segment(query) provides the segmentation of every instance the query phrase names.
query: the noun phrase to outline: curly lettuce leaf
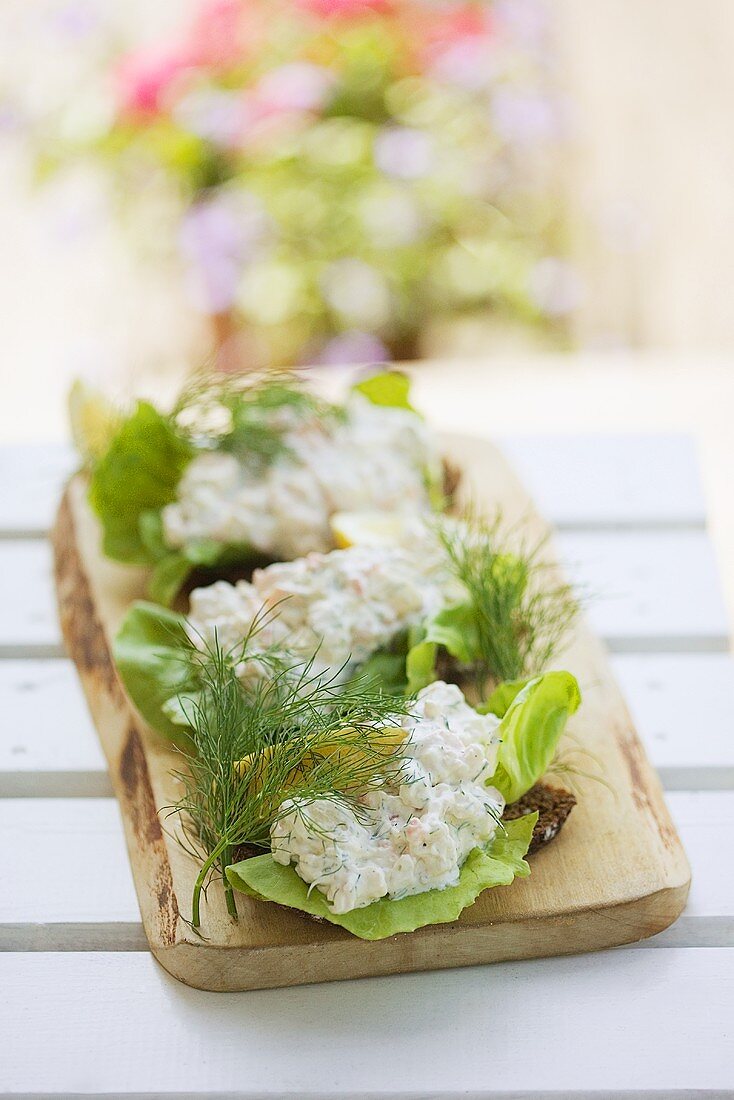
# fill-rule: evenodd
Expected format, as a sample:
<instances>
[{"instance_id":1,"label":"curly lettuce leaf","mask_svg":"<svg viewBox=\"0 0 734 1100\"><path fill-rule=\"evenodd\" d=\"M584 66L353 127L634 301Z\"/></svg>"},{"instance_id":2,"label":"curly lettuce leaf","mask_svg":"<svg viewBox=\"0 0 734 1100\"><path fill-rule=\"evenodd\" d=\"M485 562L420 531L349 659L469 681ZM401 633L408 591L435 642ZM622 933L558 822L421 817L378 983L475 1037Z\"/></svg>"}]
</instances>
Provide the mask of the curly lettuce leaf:
<instances>
[{"instance_id":1,"label":"curly lettuce leaf","mask_svg":"<svg viewBox=\"0 0 734 1100\"><path fill-rule=\"evenodd\" d=\"M497 732L501 740L495 773L487 784L497 788L509 804L516 801L534 785L546 771L552 759L568 718L578 709L582 697L574 675L564 671L552 671L530 680L518 692L508 707Z\"/></svg>"},{"instance_id":2,"label":"curly lettuce leaf","mask_svg":"<svg viewBox=\"0 0 734 1100\"><path fill-rule=\"evenodd\" d=\"M185 654L191 645L186 634L183 616L159 606L140 601L131 605L113 643L113 653L118 671L127 692L138 711L152 728L182 747L189 747L190 739L179 721L172 721L169 701L179 696L196 692L199 685Z\"/></svg>"},{"instance_id":3,"label":"curly lettuce leaf","mask_svg":"<svg viewBox=\"0 0 734 1100\"><path fill-rule=\"evenodd\" d=\"M410 379L404 374L397 371L391 370L374 374L353 386L352 390L367 398L373 404L385 407L401 408L416 413L409 399L410 389Z\"/></svg>"},{"instance_id":4,"label":"curly lettuce leaf","mask_svg":"<svg viewBox=\"0 0 734 1100\"><path fill-rule=\"evenodd\" d=\"M228 866L226 874L233 887L257 899L270 901L314 915L344 928L357 937L368 940L377 940L430 925L453 922L487 888L510 885L515 877L527 877L531 870L524 857L527 852L538 815L534 813L505 822L487 847L474 849L464 862L457 885L440 890L433 890L396 900L386 898L345 914L332 914L323 894L314 888L309 888L292 867L277 864L268 853Z\"/></svg>"},{"instance_id":5,"label":"curly lettuce leaf","mask_svg":"<svg viewBox=\"0 0 734 1100\"><path fill-rule=\"evenodd\" d=\"M135 410L122 424L112 440L106 452L93 468L89 488L89 502L103 525L103 552L109 557L126 563L144 565L153 563L156 559L141 530L141 518L147 513L155 513L174 499L180 478L193 453L192 445L178 435L169 418L161 414L149 402L139 401Z\"/></svg>"}]
</instances>

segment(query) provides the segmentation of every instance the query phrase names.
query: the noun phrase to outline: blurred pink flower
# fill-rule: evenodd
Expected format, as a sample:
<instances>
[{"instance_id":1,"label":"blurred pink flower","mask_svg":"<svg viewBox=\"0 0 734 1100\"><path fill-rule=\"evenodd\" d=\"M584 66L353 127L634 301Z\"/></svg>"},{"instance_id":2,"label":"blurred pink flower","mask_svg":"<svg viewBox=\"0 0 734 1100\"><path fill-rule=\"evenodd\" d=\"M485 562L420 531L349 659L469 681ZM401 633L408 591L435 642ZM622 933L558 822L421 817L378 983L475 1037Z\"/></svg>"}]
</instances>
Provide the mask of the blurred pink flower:
<instances>
[{"instance_id":1,"label":"blurred pink flower","mask_svg":"<svg viewBox=\"0 0 734 1100\"><path fill-rule=\"evenodd\" d=\"M453 40L459 38L490 35L492 28L492 18L487 5L482 2L471 2L448 7L438 22L438 33L445 39Z\"/></svg>"},{"instance_id":2,"label":"blurred pink flower","mask_svg":"<svg viewBox=\"0 0 734 1100\"><path fill-rule=\"evenodd\" d=\"M197 64L205 66L226 66L241 60L244 48L250 40L256 40L252 15L241 0L206 0L199 8L188 35L191 50Z\"/></svg>"},{"instance_id":3,"label":"blurred pink flower","mask_svg":"<svg viewBox=\"0 0 734 1100\"><path fill-rule=\"evenodd\" d=\"M117 74L119 107L123 114L144 115L156 115L163 109L165 94L175 80L191 67L192 59L189 51L181 46L166 50L144 50L128 55L119 67Z\"/></svg>"},{"instance_id":4,"label":"blurred pink flower","mask_svg":"<svg viewBox=\"0 0 734 1100\"><path fill-rule=\"evenodd\" d=\"M393 9L393 0L297 0L299 6L321 17L327 18L332 17L354 17L372 12L387 13Z\"/></svg>"},{"instance_id":5,"label":"blurred pink flower","mask_svg":"<svg viewBox=\"0 0 734 1100\"><path fill-rule=\"evenodd\" d=\"M494 26L491 14L484 3L469 2L437 9L426 28L426 45L423 51L424 62L431 67L438 78L469 88L482 88L492 77L489 52L494 40Z\"/></svg>"}]
</instances>

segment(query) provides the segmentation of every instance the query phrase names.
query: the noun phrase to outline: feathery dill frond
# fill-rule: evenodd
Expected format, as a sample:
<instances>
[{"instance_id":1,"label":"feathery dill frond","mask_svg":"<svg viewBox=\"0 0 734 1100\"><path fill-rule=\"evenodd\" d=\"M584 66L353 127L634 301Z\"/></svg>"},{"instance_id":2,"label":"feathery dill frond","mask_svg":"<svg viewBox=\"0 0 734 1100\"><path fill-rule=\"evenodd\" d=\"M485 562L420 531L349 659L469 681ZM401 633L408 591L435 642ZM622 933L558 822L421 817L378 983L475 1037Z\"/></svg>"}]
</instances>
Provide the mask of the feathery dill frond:
<instances>
[{"instance_id":1,"label":"feathery dill frond","mask_svg":"<svg viewBox=\"0 0 734 1100\"><path fill-rule=\"evenodd\" d=\"M236 918L236 906L224 873L234 849L246 845L267 848L271 826L286 812L281 806L286 799L297 799L303 807L319 799L329 799L360 812L359 799L367 790L397 777L403 765L401 746L405 733L396 723L410 705L386 695L367 681L353 680L347 685L337 683L338 675L314 674L313 663L293 664L286 654L270 650L250 655L262 665L262 676L244 684L236 677L232 655L222 651L216 642L200 656L200 693L180 703L191 729L195 750L177 776L184 790L180 799L170 810L181 818L182 844L202 863L192 902L194 928L200 924L200 895L214 869L223 877L229 911Z\"/></svg>"},{"instance_id":2,"label":"feathery dill frond","mask_svg":"<svg viewBox=\"0 0 734 1100\"><path fill-rule=\"evenodd\" d=\"M574 794L578 794L584 780L601 784L616 798L617 792L604 776L602 772L602 766L596 755L582 744L578 737L566 730L563 740L546 772L547 776L561 780Z\"/></svg>"},{"instance_id":3,"label":"feathery dill frond","mask_svg":"<svg viewBox=\"0 0 734 1100\"><path fill-rule=\"evenodd\" d=\"M472 671L478 683L514 680L545 670L578 612L579 604L571 586L556 579L553 568L542 556L548 538L530 544L518 531L504 528L501 513L489 520L471 508L458 523L440 524L437 529L454 575L467 592L476 634L476 655Z\"/></svg>"},{"instance_id":4,"label":"feathery dill frond","mask_svg":"<svg viewBox=\"0 0 734 1100\"><path fill-rule=\"evenodd\" d=\"M313 419L321 423L335 422L344 416L344 411L306 388L301 377L295 371L275 370L228 374L205 370L195 374L181 393L171 414L179 430L189 437L204 437L248 463L261 467L291 453L284 436L298 420Z\"/></svg>"}]
</instances>

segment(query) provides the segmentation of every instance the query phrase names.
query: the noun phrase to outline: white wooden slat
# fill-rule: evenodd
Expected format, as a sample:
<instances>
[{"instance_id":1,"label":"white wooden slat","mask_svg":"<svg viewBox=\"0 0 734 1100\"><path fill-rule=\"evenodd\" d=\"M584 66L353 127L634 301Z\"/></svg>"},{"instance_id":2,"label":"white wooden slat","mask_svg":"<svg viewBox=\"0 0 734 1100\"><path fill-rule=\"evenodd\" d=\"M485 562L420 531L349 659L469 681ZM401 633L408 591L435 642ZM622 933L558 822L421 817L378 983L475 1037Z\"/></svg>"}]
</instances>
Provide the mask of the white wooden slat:
<instances>
[{"instance_id":1,"label":"white wooden slat","mask_svg":"<svg viewBox=\"0 0 734 1100\"><path fill-rule=\"evenodd\" d=\"M558 544L571 572L591 597L588 611L593 625L614 651L722 651L727 648L728 625L711 546L703 532L678 531L669 533L575 533L562 535ZM42 542L19 540L0 542L0 657L55 656L63 654L52 589L50 547Z\"/></svg>"},{"instance_id":2,"label":"white wooden slat","mask_svg":"<svg viewBox=\"0 0 734 1100\"><path fill-rule=\"evenodd\" d=\"M683 654L656 656L643 654L613 656L613 665L648 752L667 789L734 789L734 659L725 654ZM0 712L5 735L0 737L0 797L103 796L112 794L105 764L73 664L63 660L0 660Z\"/></svg>"},{"instance_id":3,"label":"white wooden slat","mask_svg":"<svg viewBox=\"0 0 734 1100\"><path fill-rule=\"evenodd\" d=\"M99 948L117 951L122 945L145 946L137 926L138 913L117 806L113 799L0 799L0 881L14 883L14 889L0 894L0 946L18 950ZM664 935L680 946L734 946L734 852L726 841L734 832L734 792L673 792L667 797L694 872L690 906L675 928Z\"/></svg>"},{"instance_id":4,"label":"white wooden slat","mask_svg":"<svg viewBox=\"0 0 734 1100\"><path fill-rule=\"evenodd\" d=\"M728 650L729 625L712 546L704 531L676 531L672 532L586 533L566 533L559 537L558 544L569 575L588 598L588 616L592 626L614 652L719 652Z\"/></svg>"},{"instance_id":5,"label":"white wooden slat","mask_svg":"<svg viewBox=\"0 0 734 1100\"><path fill-rule=\"evenodd\" d=\"M701 526L705 521L705 506L698 473L695 441L685 435L563 435L557 436L532 435L503 437L498 441L549 521L562 529L605 527L654 526ZM0 446L0 538L42 534L49 530L62 484L75 467L77 459L70 445Z\"/></svg>"},{"instance_id":6,"label":"white wooden slat","mask_svg":"<svg viewBox=\"0 0 734 1100\"><path fill-rule=\"evenodd\" d=\"M0 900L0 948L8 950L68 949L143 949L145 945L118 809L115 799L9 799L0 799L0 877L11 886Z\"/></svg>"},{"instance_id":7,"label":"white wooden slat","mask_svg":"<svg viewBox=\"0 0 734 1100\"><path fill-rule=\"evenodd\" d=\"M5 955L0 960L0 1032L8 1047L0 1078L4 1092L29 1098L134 1095L153 1100L164 1097L338 1098L495 1098L604 1097L608 1100L639 1097L730 1096L734 1080L734 950L672 949L646 952L620 950L586 957L544 960L242 994L211 994L187 988L168 976L147 954Z\"/></svg>"},{"instance_id":8,"label":"white wooden slat","mask_svg":"<svg viewBox=\"0 0 734 1100\"><path fill-rule=\"evenodd\" d=\"M668 790L684 790L734 788L734 659L728 654L671 654L667 655L616 655L612 659L614 671L650 757Z\"/></svg>"},{"instance_id":9,"label":"white wooden slat","mask_svg":"<svg viewBox=\"0 0 734 1100\"><path fill-rule=\"evenodd\" d=\"M32 540L0 542L0 657L58 656L63 655L52 584L52 562L50 546L44 542Z\"/></svg>"},{"instance_id":10,"label":"white wooden slat","mask_svg":"<svg viewBox=\"0 0 734 1100\"><path fill-rule=\"evenodd\" d=\"M0 660L0 722L3 732L0 738L0 797L19 796L104 796L112 793L104 759L83 695L76 671L70 662L63 660Z\"/></svg>"},{"instance_id":11,"label":"white wooden slat","mask_svg":"<svg viewBox=\"0 0 734 1100\"><path fill-rule=\"evenodd\" d=\"M653 946L671 946L734 947L734 850L729 839L734 833L734 792L713 791L697 792L668 792L666 799L686 850L693 873L692 883L687 908L676 924L649 942Z\"/></svg>"},{"instance_id":12,"label":"white wooden slat","mask_svg":"<svg viewBox=\"0 0 734 1100\"><path fill-rule=\"evenodd\" d=\"M702 527L705 523L706 510L699 472L698 458L694 438L683 435L609 435L596 433L592 435L537 435L502 437L499 444L533 497L542 514L559 529L627 528L632 527Z\"/></svg>"},{"instance_id":13,"label":"white wooden slat","mask_svg":"<svg viewBox=\"0 0 734 1100\"><path fill-rule=\"evenodd\" d=\"M43 535L50 529L63 484L78 463L71 447L62 444L0 446L0 537L18 537Z\"/></svg>"}]
</instances>

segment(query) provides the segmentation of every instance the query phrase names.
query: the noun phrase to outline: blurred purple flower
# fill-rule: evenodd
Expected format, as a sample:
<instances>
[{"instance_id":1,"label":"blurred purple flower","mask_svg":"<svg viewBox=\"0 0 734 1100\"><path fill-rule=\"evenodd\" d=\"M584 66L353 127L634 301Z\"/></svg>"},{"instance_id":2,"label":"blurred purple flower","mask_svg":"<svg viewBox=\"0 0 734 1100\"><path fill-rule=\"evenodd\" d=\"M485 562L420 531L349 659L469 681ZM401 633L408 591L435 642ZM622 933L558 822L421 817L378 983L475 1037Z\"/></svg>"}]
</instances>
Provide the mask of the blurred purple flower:
<instances>
[{"instance_id":1,"label":"blurred purple flower","mask_svg":"<svg viewBox=\"0 0 734 1100\"><path fill-rule=\"evenodd\" d=\"M0 100L0 137L4 134L12 134L18 132L27 124L27 120L24 116L19 105L8 100Z\"/></svg>"},{"instance_id":2,"label":"blurred purple flower","mask_svg":"<svg viewBox=\"0 0 734 1100\"><path fill-rule=\"evenodd\" d=\"M498 87L493 96L491 109L494 124L501 138L519 145L529 145L546 142L557 136L559 121L554 102L550 97L539 92L514 90L510 88Z\"/></svg>"},{"instance_id":3,"label":"blurred purple flower","mask_svg":"<svg viewBox=\"0 0 734 1100\"><path fill-rule=\"evenodd\" d=\"M433 163L433 147L430 137L420 130L396 126L383 129L376 137L374 147L374 159L378 167L387 175L403 179L416 179L426 175L431 170Z\"/></svg>"},{"instance_id":4,"label":"blurred purple flower","mask_svg":"<svg viewBox=\"0 0 734 1100\"><path fill-rule=\"evenodd\" d=\"M476 37L464 37L449 45L436 59L432 67L432 72L436 79L470 91L478 91L489 86L496 75L491 56L489 43L484 39Z\"/></svg>"},{"instance_id":5,"label":"blurred purple flower","mask_svg":"<svg viewBox=\"0 0 734 1100\"><path fill-rule=\"evenodd\" d=\"M89 3L82 0L78 0L64 5L50 15L50 22L53 29L59 33L74 39L80 39L86 37L100 26L100 16Z\"/></svg>"},{"instance_id":6,"label":"blurred purple flower","mask_svg":"<svg viewBox=\"0 0 734 1100\"><path fill-rule=\"evenodd\" d=\"M184 215L179 232L179 247L188 269L188 280L192 296L198 308L208 313L219 313L231 307L234 302L243 266L251 258L266 236L268 220L255 196L224 194L201 200L193 204Z\"/></svg>"},{"instance_id":7,"label":"blurred purple flower","mask_svg":"<svg viewBox=\"0 0 734 1100\"><path fill-rule=\"evenodd\" d=\"M336 78L332 73L320 66L307 62L293 62L281 66L265 74L260 81L255 92L255 98L260 108L267 113L289 111L313 111L322 107Z\"/></svg>"},{"instance_id":8,"label":"blurred purple flower","mask_svg":"<svg viewBox=\"0 0 734 1100\"><path fill-rule=\"evenodd\" d=\"M548 26L548 12L545 0L495 0L493 14L497 27L518 45L533 49L542 50Z\"/></svg>"},{"instance_id":9,"label":"blurred purple flower","mask_svg":"<svg viewBox=\"0 0 734 1100\"><path fill-rule=\"evenodd\" d=\"M355 364L372 364L385 361L391 358L387 348L374 334L357 330L349 330L334 337L325 344L315 358L315 362L326 365Z\"/></svg>"},{"instance_id":10,"label":"blurred purple flower","mask_svg":"<svg viewBox=\"0 0 734 1100\"><path fill-rule=\"evenodd\" d=\"M184 96L174 109L173 116L180 125L205 140L210 141L223 147L233 147L238 144L247 121L247 109L245 101L241 94L229 91L210 89L197 89Z\"/></svg>"}]
</instances>

